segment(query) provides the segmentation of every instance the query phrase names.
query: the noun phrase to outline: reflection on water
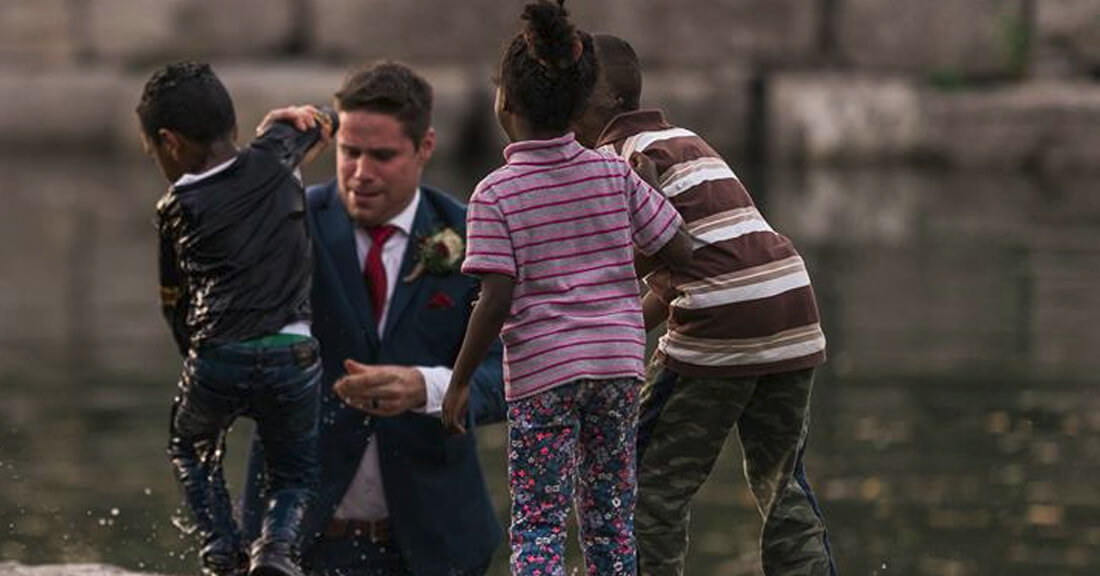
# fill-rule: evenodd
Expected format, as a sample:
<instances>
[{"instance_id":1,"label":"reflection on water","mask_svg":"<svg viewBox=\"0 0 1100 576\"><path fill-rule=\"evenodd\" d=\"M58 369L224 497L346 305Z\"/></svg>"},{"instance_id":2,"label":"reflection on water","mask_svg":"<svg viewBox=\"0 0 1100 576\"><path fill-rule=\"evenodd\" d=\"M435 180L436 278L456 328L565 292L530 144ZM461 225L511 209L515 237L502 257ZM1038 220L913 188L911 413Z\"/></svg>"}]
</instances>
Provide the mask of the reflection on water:
<instances>
[{"instance_id":1,"label":"reflection on water","mask_svg":"<svg viewBox=\"0 0 1100 576\"><path fill-rule=\"evenodd\" d=\"M1094 327L1100 309L1100 191L1090 176L1037 179L1019 175L938 173L897 169L768 174L765 212L775 226L795 239L810 264L824 316L831 357L817 384L808 470L823 501L840 567L847 574L979 575L1096 574L1100 563L1100 494L1093 479L1100 466L1100 331ZM0 221L0 559L30 563L99 561L174 574L193 571L194 556L169 522L178 500L164 451L178 359L156 309L152 204L164 186L152 165L92 158L0 158L7 186ZM738 468L737 447L731 443L697 505L689 575L758 574L756 544L759 523ZM505 512L504 456L499 427L480 432L499 511ZM230 477L239 481L245 425L230 440ZM455 189L468 178L440 171L428 179ZM496 562L493 574L506 574L504 562Z\"/></svg>"}]
</instances>

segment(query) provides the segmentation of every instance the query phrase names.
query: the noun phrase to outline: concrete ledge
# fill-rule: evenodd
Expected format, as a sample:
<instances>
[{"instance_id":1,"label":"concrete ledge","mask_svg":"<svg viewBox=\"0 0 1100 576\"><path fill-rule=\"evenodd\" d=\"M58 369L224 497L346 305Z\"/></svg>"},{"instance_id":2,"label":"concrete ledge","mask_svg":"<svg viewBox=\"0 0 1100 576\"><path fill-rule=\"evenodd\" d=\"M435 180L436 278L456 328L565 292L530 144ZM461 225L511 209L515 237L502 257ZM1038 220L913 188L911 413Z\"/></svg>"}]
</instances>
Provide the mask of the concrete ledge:
<instances>
[{"instance_id":1,"label":"concrete ledge","mask_svg":"<svg viewBox=\"0 0 1100 576\"><path fill-rule=\"evenodd\" d=\"M1093 0L1044 0L1036 3L1036 41L1038 52L1033 63L1035 74L1065 76L1094 74L1100 70L1100 2Z\"/></svg>"},{"instance_id":2,"label":"concrete ledge","mask_svg":"<svg viewBox=\"0 0 1100 576\"><path fill-rule=\"evenodd\" d=\"M965 167L1024 168L1053 171L1066 170L1095 170L1100 167L1100 85L1052 81L1045 81L1018 85L990 91L957 93L925 92L925 114L927 147L951 164Z\"/></svg>"},{"instance_id":3,"label":"concrete ledge","mask_svg":"<svg viewBox=\"0 0 1100 576\"><path fill-rule=\"evenodd\" d=\"M895 0L847 0L837 5L837 44L844 61L866 70L884 72L903 72L921 75L941 75L966 78L1012 75L1018 73L1026 61L1026 44L1029 32L1024 0L937 0L933 2L902 2Z\"/></svg>"},{"instance_id":4,"label":"concrete ledge","mask_svg":"<svg viewBox=\"0 0 1100 576\"><path fill-rule=\"evenodd\" d=\"M910 81L898 78L840 74L795 74L779 74L770 84L767 104L769 149L772 158L782 163L799 162L851 162L897 160L916 156L922 145L922 111L920 90Z\"/></svg>"},{"instance_id":5,"label":"concrete ledge","mask_svg":"<svg viewBox=\"0 0 1100 576\"><path fill-rule=\"evenodd\" d=\"M297 25L293 0L241 0L233 2L231 12L227 14L227 4L218 0L87 0L87 19L79 24L87 37L87 50L93 57L117 64L136 64L183 58L248 57L267 57L289 46Z\"/></svg>"},{"instance_id":6,"label":"concrete ledge","mask_svg":"<svg viewBox=\"0 0 1100 576\"><path fill-rule=\"evenodd\" d=\"M0 71L0 100L10 112L0 116L0 146L11 147L38 146L86 146L97 150L111 142L111 136L117 125L116 115L120 74L105 70L75 72L52 71L48 72ZM136 105L136 96L131 100Z\"/></svg>"},{"instance_id":7,"label":"concrete ledge","mask_svg":"<svg viewBox=\"0 0 1100 576\"><path fill-rule=\"evenodd\" d=\"M695 3L688 9L678 0L606 0L599 2L578 2L568 5L573 21L581 30L619 34L631 40L644 64L651 66L723 66L731 59L744 62L765 61L793 61L813 56L818 40L821 10L816 3L803 0L729 0ZM311 52L326 57L372 60L381 57L456 65L496 65L505 46L520 29L520 17L525 1L469 0L462 2L397 2L382 0L312 0Z\"/></svg>"},{"instance_id":8,"label":"concrete ledge","mask_svg":"<svg viewBox=\"0 0 1100 576\"><path fill-rule=\"evenodd\" d=\"M72 13L66 0L4 0L0 5L0 61L6 65L20 65L28 67L63 64L72 60L76 52L76 45L74 41Z\"/></svg>"},{"instance_id":9,"label":"concrete ledge","mask_svg":"<svg viewBox=\"0 0 1100 576\"><path fill-rule=\"evenodd\" d=\"M10 562L2 562L0 566L0 576L135 576L139 575L146 576L159 576L152 573L139 573L127 571L113 566L100 564L74 564L27 566Z\"/></svg>"},{"instance_id":10,"label":"concrete ledge","mask_svg":"<svg viewBox=\"0 0 1100 576\"><path fill-rule=\"evenodd\" d=\"M772 82L768 102L768 124L771 159L779 163L835 164L933 160L949 165L971 168L1064 170L1094 170L1100 167L1100 85L1048 80L990 89L940 91L909 79L840 74L781 74Z\"/></svg>"},{"instance_id":11,"label":"concrete ledge","mask_svg":"<svg viewBox=\"0 0 1100 576\"><path fill-rule=\"evenodd\" d=\"M1100 168L1100 84L1046 79L994 88L942 91L908 78L860 74L787 72L766 78L764 132L771 161L781 164L868 164L933 160L946 165L996 169L1093 170ZM149 70L125 71L100 68L67 71L35 72L0 68L0 100L19 112L0 117L0 149L39 148L139 152L135 108ZM646 74L642 106L664 108L672 122L696 131L718 148L732 155L744 154L750 145L750 119L757 113L751 68L733 65L715 70L654 71ZM484 68L439 66L420 68L435 90L434 124L439 136L439 154L477 160L500 149L504 142L492 110L493 87ZM347 73L346 67L310 63L258 65L238 62L213 64L235 98L242 142L269 109L294 104L328 104Z\"/></svg>"}]
</instances>

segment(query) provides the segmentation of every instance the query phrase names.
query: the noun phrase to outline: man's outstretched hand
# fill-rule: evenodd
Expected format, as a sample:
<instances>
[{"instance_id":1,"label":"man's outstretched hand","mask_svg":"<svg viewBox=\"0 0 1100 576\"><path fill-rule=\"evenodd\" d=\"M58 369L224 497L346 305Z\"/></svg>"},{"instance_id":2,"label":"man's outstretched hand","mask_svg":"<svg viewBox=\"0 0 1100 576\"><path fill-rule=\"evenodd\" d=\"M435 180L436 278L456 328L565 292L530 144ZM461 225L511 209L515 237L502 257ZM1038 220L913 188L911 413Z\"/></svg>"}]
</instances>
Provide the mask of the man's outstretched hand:
<instances>
[{"instance_id":1,"label":"man's outstretched hand","mask_svg":"<svg viewBox=\"0 0 1100 576\"><path fill-rule=\"evenodd\" d=\"M334 390L348 405L374 416L396 416L409 410L421 408L426 404L426 385L421 372L413 367L393 365L367 365L348 359L343 362L348 373L334 384Z\"/></svg>"}]
</instances>

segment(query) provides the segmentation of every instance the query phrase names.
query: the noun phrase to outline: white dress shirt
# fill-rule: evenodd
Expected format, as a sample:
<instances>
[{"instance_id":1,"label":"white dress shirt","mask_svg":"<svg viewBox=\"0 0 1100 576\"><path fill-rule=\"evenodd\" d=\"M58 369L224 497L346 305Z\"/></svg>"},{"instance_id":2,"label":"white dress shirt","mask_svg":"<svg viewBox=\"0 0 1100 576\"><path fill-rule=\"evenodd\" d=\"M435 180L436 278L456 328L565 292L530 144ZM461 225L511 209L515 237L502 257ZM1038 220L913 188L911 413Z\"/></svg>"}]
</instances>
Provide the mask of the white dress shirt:
<instances>
[{"instance_id":1,"label":"white dress shirt","mask_svg":"<svg viewBox=\"0 0 1100 576\"><path fill-rule=\"evenodd\" d=\"M377 442L372 437L361 460L355 475L334 514L337 519L377 520L388 516L379 461ZM398 229L383 246L382 261L387 280L387 304L379 321L379 327L384 326L389 312L389 305L399 278L401 265L409 245L410 234L422 193L417 189L410 204L388 223ZM452 370L446 366L433 367L417 367L423 376L426 384L426 405L417 411L437 416L441 411L443 398L450 381ZM361 272L372 243L368 233L357 226L355 230L358 257Z\"/></svg>"}]
</instances>

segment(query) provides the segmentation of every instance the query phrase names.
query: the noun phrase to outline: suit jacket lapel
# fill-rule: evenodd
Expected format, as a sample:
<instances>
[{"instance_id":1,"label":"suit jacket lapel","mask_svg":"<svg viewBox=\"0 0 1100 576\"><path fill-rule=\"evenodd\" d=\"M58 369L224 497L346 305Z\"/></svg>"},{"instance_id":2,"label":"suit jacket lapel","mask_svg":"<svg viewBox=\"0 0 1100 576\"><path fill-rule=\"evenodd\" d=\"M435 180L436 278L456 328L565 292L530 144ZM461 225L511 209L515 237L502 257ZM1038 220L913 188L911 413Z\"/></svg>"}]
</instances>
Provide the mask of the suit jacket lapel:
<instances>
[{"instance_id":1,"label":"suit jacket lapel","mask_svg":"<svg viewBox=\"0 0 1100 576\"><path fill-rule=\"evenodd\" d=\"M409 238L402 264L400 274L390 301L385 326L383 332L383 341L391 333L402 315L423 285L422 281L407 282L403 280L414 270L417 260L420 240L429 236L440 226L436 212L426 194L422 189L420 201Z\"/></svg>"},{"instance_id":2,"label":"suit jacket lapel","mask_svg":"<svg viewBox=\"0 0 1100 576\"><path fill-rule=\"evenodd\" d=\"M333 198L318 217L320 228L316 234L324 242L327 250L332 256L338 277L350 305L354 310L359 323L365 334L369 345L376 350L379 342L376 320L367 292L357 252L354 226L339 198ZM335 195L335 184L333 190Z\"/></svg>"}]
</instances>

